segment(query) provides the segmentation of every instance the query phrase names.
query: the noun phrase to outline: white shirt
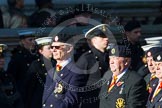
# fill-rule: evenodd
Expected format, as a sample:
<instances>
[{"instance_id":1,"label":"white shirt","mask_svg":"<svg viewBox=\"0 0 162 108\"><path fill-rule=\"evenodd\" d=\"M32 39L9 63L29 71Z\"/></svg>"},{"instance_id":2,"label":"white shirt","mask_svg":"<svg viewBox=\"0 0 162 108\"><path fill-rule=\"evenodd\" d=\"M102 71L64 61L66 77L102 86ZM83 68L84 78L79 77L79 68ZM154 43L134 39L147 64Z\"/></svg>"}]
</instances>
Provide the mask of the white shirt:
<instances>
[{"instance_id":1,"label":"white shirt","mask_svg":"<svg viewBox=\"0 0 162 108\"><path fill-rule=\"evenodd\" d=\"M126 68L122 73L117 76L117 81L115 82L118 82L123 75L127 72L128 68Z\"/></svg>"}]
</instances>

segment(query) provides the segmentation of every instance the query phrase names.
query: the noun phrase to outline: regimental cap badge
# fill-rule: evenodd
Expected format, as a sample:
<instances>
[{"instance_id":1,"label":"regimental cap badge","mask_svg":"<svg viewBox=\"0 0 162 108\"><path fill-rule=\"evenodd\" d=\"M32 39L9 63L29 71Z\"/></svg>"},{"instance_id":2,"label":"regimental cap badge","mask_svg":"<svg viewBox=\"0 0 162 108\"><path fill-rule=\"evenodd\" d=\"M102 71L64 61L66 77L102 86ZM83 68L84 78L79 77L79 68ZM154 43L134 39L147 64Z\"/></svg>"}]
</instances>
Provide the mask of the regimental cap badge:
<instances>
[{"instance_id":1,"label":"regimental cap badge","mask_svg":"<svg viewBox=\"0 0 162 108\"><path fill-rule=\"evenodd\" d=\"M150 51L147 53L148 58L149 57L152 55Z\"/></svg>"},{"instance_id":2,"label":"regimental cap badge","mask_svg":"<svg viewBox=\"0 0 162 108\"><path fill-rule=\"evenodd\" d=\"M105 33L106 29L106 25L103 25L102 27L102 31L104 31Z\"/></svg>"},{"instance_id":3,"label":"regimental cap badge","mask_svg":"<svg viewBox=\"0 0 162 108\"><path fill-rule=\"evenodd\" d=\"M57 36L55 36L54 40L57 42L59 39L59 37Z\"/></svg>"},{"instance_id":4,"label":"regimental cap badge","mask_svg":"<svg viewBox=\"0 0 162 108\"><path fill-rule=\"evenodd\" d=\"M126 104L124 99L122 98L118 98L116 102L116 108L125 108L125 104Z\"/></svg>"},{"instance_id":5,"label":"regimental cap badge","mask_svg":"<svg viewBox=\"0 0 162 108\"><path fill-rule=\"evenodd\" d=\"M159 61L161 60L161 56L159 54L157 57L158 62Z\"/></svg>"},{"instance_id":6,"label":"regimental cap badge","mask_svg":"<svg viewBox=\"0 0 162 108\"><path fill-rule=\"evenodd\" d=\"M115 52L115 48L112 48L111 50L111 54L115 54L116 50Z\"/></svg>"}]
</instances>

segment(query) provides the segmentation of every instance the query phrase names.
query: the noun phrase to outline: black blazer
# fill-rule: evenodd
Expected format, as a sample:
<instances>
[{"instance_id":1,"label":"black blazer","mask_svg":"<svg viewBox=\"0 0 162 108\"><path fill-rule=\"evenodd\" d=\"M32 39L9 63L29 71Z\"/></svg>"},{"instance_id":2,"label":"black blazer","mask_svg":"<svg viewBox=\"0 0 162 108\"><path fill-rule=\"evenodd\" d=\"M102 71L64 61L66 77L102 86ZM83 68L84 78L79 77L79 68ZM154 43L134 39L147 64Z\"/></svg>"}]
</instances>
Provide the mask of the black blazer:
<instances>
[{"instance_id":1,"label":"black blazer","mask_svg":"<svg viewBox=\"0 0 162 108\"><path fill-rule=\"evenodd\" d=\"M150 94L148 98L147 105L146 104L147 108L161 108L162 106L162 89L158 94L158 95L154 97L153 102L151 102L152 97L154 93L154 91L155 91L159 81L160 80L156 79L152 81L150 85L151 89L152 89Z\"/></svg>"},{"instance_id":2,"label":"black blazer","mask_svg":"<svg viewBox=\"0 0 162 108\"><path fill-rule=\"evenodd\" d=\"M112 89L109 93L107 91L109 86L111 82L110 82L111 80L101 88L100 94L99 99L100 97L100 108L107 108L105 107L114 108L121 108L121 106L126 106L123 108L145 108L146 100L147 102L147 97L146 84L143 78L135 72L134 71L130 71L128 70L119 80L115 86Z\"/></svg>"}]
</instances>

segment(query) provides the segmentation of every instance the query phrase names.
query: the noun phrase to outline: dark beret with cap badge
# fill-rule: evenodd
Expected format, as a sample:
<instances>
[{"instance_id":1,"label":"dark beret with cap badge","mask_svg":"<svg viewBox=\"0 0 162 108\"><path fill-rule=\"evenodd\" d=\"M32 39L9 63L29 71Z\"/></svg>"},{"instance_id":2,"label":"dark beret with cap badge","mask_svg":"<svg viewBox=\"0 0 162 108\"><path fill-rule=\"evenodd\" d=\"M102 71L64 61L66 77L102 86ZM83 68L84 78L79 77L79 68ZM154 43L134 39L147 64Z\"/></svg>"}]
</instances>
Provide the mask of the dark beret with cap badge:
<instances>
[{"instance_id":1,"label":"dark beret with cap badge","mask_svg":"<svg viewBox=\"0 0 162 108\"><path fill-rule=\"evenodd\" d=\"M127 46L123 44L119 44L112 46L112 48L110 50L109 56L113 56L122 57L129 57L130 59L131 55L131 49Z\"/></svg>"},{"instance_id":2,"label":"dark beret with cap badge","mask_svg":"<svg viewBox=\"0 0 162 108\"><path fill-rule=\"evenodd\" d=\"M152 56L152 57L157 53L162 51L162 47L154 47L150 48L147 52L146 50L146 57L148 57Z\"/></svg>"},{"instance_id":3,"label":"dark beret with cap badge","mask_svg":"<svg viewBox=\"0 0 162 108\"><path fill-rule=\"evenodd\" d=\"M69 35L58 35L53 37L53 42L61 42L62 43L74 45L75 41L74 42L73 36Z\"/></svg>"},{"instance_id":4,"label":"dark beret with cap badge","mask_svg":"<svg viewBox=\"0 0 162 108\"><path fill-rule=\"evenodd\" d=\"M153 56L153 60L156 62L162 62L162 51L161 51L159 52L158 52Z\"/></svg>"}]
</instances>

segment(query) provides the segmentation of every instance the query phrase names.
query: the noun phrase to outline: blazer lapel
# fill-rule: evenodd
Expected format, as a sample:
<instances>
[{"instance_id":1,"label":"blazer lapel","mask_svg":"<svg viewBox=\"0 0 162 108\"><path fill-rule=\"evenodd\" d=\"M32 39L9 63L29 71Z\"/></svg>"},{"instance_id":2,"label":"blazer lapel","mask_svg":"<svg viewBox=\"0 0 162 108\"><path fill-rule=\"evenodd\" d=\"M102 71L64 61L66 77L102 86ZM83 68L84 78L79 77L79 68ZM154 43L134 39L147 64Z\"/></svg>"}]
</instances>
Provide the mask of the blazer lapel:
<instances>
[{"instance_id":1,"label":"blazer lapel","mask_svg":"<svg viewBox=\"0 0 162 108\"><path fill-rule=\"evenodd\" d=\"M112 89L111 92L114 92L115 91L122 86L125 82L125 81L127 78L129 74L129 72L126 72L119 80ZM110 85L109 84L109 86L110 86Z\"/></svg>"},{"instance_id":2,"label":"blazer lapel","mask_svg":"<svg viewBox=\"0 0 162 108\"><path fill-rule=\"evenodd\" d=\"M53 78L54 72L54 68L52 69L49 71L48 70L48 75L47 75L45 84L44 89L43 102L43 103L47 100L49 96L53 91L55 87L55 82Z\"/></svg>"},{"instance_id":3,"label":"blazer lapel","mask_svg":"<svg viewBox=\"0 0 162 108\"><path fill-rule=\"evenodd\" d=\"M157 80L151 85L152 91L149 96L148 98L150 103L155 104L154 100L152 103L151 100L153 95L155 90L156 90L156 88L158 84L158 80Z\"/></svg>"},{"instance_id":4,"label":"blazer lapel","mask_svg":"<svg viewBox=\"0 0 162 108\"><path fill-rule=\"evenodd\" d=\"M57 73L57 77L56 78L58 82L59 82L64 79L67 75L69 75L70 70L72 66L72 62L71 62L67 64L61 71Z\"/></svg>"},{"instance_id":5,"label":"blazer lapel","mask_svg":"<svg viewBox=\"0 0 162 108\"><path fill-rule=\"evenodd\" d=\"M161 91L157 94L158 95L154 97L153 103L156 103L162 96L162 90L159 90Z\"/></svg>"}]
</instances>

